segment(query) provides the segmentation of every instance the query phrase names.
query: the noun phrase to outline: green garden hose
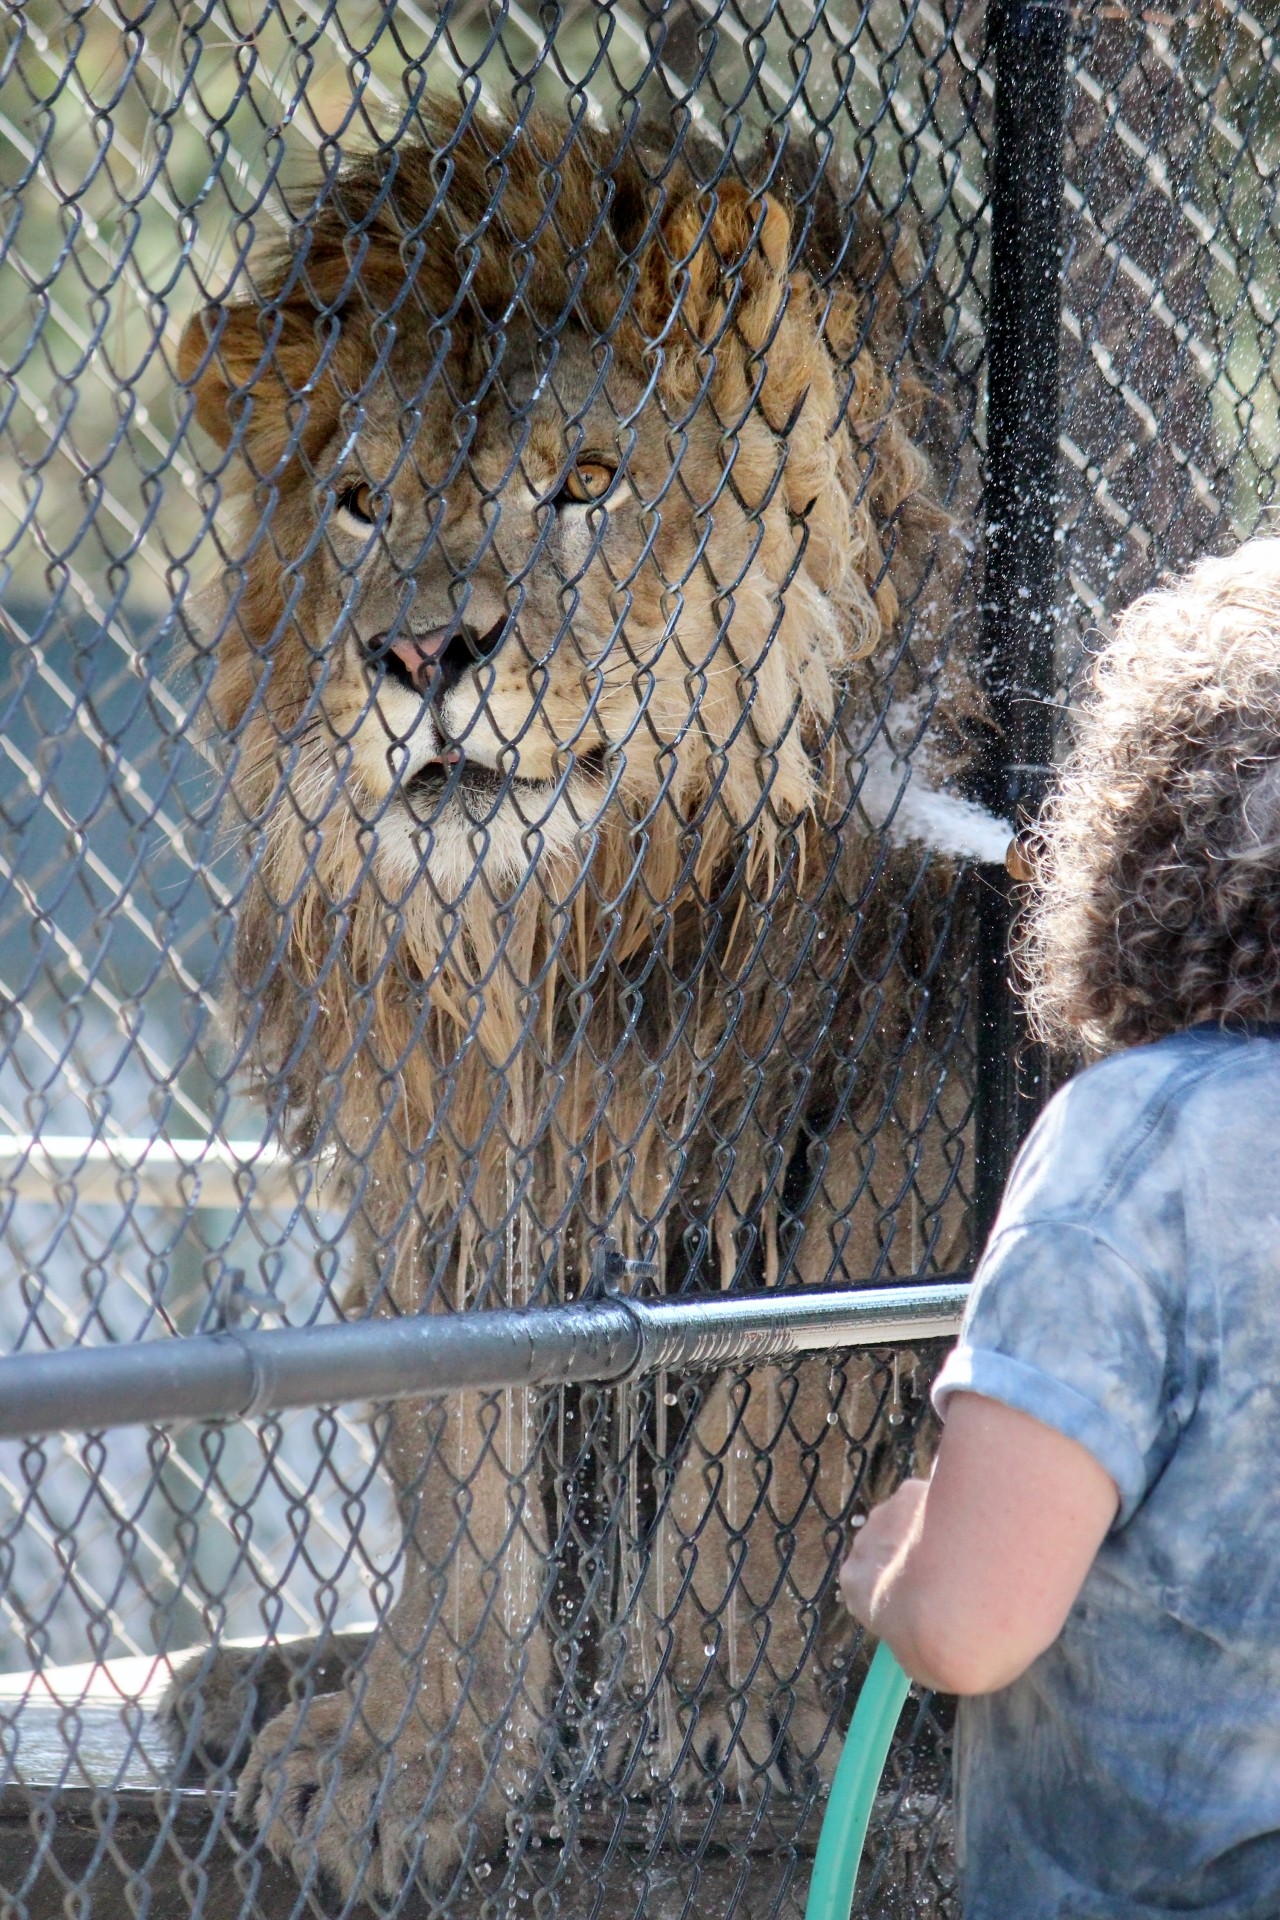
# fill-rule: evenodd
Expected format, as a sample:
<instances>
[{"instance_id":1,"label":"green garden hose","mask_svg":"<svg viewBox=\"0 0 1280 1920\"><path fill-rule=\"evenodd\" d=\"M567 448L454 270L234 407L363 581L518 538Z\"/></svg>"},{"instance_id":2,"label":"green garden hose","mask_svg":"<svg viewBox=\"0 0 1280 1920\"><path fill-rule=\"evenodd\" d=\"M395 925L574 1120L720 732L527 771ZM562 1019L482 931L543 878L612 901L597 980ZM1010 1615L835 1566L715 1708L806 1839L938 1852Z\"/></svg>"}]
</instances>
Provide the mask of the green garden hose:
<instances>
[{"instance_id":1,"label":"green garden hose","mask_svg":"<svg viewBox=\"0 0 1280 1920\"><path fill-rule=\"evenodd\" d=\"M899 1715L911 1683L886 1643L879 1643L861 1690L834 1778L816 1852L804 1920L849 1920L867 1827Z\"/></svg>"}]
</instances>

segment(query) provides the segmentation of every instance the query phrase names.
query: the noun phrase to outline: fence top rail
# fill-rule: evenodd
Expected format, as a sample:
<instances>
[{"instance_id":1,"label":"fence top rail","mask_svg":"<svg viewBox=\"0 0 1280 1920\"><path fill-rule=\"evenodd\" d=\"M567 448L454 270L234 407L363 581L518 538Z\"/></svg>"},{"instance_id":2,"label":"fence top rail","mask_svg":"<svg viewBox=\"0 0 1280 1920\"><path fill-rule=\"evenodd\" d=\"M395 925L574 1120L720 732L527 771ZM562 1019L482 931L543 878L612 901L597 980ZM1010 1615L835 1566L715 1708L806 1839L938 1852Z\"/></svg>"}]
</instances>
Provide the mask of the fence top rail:
<instances>
[{"instance_id":1,"label":"fence top rail","mask_svg":"<svg viewBox=\"0 0 1280 1920\"><path fill-rule=\"evenodd\" d=\"M0 1439L32 1439L59 1432L95 1432L121 1426L252 1418L293 1409L493 1389L632 1380L654 1372L748 1365L815 1352L954 1336L960 1325L969 1282L959 1276L921 1284L847 1290L814 1289L644 1302L616 1292L555 1307L378 1319L336 1326L206 1335L0 1358Z\"/></svg>"}]
</instances>

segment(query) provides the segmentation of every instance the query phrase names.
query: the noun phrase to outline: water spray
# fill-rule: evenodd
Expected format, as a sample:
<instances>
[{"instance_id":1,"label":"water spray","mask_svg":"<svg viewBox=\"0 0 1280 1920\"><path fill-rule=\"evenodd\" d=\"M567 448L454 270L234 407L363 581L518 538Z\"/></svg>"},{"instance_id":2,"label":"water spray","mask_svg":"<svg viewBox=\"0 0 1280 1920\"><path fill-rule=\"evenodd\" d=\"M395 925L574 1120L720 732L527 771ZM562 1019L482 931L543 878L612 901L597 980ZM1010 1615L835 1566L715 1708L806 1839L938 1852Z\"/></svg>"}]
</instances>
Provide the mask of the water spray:
<instances>
[{"instance_id":1,"label":"water spray","mask_svg":"<svg viewBox=\"0 0 1280 1920\"><path fill-rule=\"evenodd\" d=\"M857 798L870 830L884 833L892 845L921 844L945 857L1005 867L1017 881L1031 878L1027 859L1011 823L977 803L930 782L923 753L918 750L913 759L896 751L891 734L904 732L903 717L890 715L889 737L880 736L862 758Z\"/></svg>"}]
</instances>

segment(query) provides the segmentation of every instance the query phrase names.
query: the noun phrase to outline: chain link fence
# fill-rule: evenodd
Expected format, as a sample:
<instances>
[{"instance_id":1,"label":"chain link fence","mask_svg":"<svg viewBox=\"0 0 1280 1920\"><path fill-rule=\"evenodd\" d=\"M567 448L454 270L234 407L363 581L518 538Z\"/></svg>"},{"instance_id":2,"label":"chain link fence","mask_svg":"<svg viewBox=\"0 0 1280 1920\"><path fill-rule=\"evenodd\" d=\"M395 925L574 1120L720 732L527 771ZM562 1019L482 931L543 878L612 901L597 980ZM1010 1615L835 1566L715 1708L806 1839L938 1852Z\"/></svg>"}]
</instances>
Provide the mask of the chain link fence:
<instances>
[{"instance_id":1,"label":"chain link fence","mask_svg":"<svg viewBox=\"0 0 1280 1920\"><path fill-rule=\"evenodd\" d=\"M13 1916L353 1912L795 1911L864 1650L834 1603L834 1573L851 1518L929 1457L928 1385L1010 1153L1044 1089L1005 982L1007 821L1033 808L1086 636L1164 567L1231 543L1268 507L1277 457L1275 161L1280 53L1267 21L1226 2L1188 14L841 0L211 4L82 7L32 0L4 20L0 600L10 647L0 705L0 1170L8 1275L0 1300L0 1890ZM905 1711L867 1849L861 1912L952 1915L947 1704L915 1697Z\"/></svg>"}]
</instances>

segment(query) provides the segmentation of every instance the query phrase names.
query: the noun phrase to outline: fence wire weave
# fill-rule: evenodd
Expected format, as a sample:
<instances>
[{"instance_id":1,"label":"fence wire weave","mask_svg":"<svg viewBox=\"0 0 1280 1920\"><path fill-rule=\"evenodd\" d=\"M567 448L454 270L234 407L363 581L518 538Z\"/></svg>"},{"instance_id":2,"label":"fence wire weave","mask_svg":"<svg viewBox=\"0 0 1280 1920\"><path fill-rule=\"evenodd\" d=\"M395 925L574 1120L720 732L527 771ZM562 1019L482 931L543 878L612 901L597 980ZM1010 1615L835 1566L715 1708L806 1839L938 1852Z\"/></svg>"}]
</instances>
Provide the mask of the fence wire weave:
<instances>
[{"instance_id":1,"label":"fence wire weave","mask_svg":"<svg viewBox=\"0 0 1280 1920\"><path fill-rule=\"evenodd\" d=\"M1004 839L991 701L1041 697L1012 636L995 675L982 571L996 39L1021 17L945 0L618 0L103 4L35 0L7 10L0 104L5 223L0 248L0 599L10 651L0 701L0 1178L9 1279L0 1296L0 1344L11 1356L588 1299L610 1271L644 1299L938 1281L971 1266L983 1056L974 973ZM849 1518L927 1460L933 1341L905 1347L580 1384L0 1443L0 1885L13 1915L481 1911L794 1909L863 1652L833 1600ZM1069 20L1054 658L1063 705L1087 634L1165 567L1236 539L1270 505L1280 434L1274 342L1279 53L1266 21L1227 1L1183 18L1107 7ZM946 1703L915 1699L904 1713L858 1896L864 1913L953 1915Z\"/></svg>"}]
</instances>

